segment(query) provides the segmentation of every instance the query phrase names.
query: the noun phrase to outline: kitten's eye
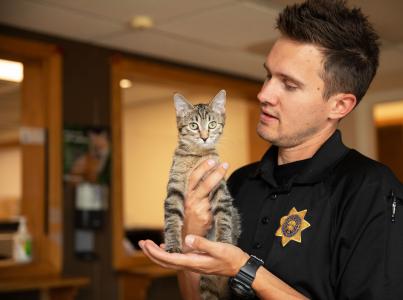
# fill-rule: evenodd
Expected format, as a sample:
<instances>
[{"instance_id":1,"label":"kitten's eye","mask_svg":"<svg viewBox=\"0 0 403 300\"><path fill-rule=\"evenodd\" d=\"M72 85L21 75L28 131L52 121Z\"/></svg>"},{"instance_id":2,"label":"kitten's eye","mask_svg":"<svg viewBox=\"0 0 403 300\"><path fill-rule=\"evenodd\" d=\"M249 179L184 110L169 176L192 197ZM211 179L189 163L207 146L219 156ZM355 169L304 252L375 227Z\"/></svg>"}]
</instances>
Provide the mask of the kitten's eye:
<instances>
[{"instance_id":1,"label":"kitten's eye","mask_svg":"<svg viewBox=\"0 0 403 300\"><path fill-rule=\"evenodd\" d=\"M194 122L189 124L189 128L193 130L197 130L198 128L198 124Z\"/></svg>"},{"instance_id":2,"label":"kitten's eye","mask_svg":"<svg viewBox=\"0 0 403 300\"><path fill-rule=\"evenodd\" d=\"M208 124L209 129L213 129L217 126L217 122L213 121Z\"/></svg>"}]
</instances>

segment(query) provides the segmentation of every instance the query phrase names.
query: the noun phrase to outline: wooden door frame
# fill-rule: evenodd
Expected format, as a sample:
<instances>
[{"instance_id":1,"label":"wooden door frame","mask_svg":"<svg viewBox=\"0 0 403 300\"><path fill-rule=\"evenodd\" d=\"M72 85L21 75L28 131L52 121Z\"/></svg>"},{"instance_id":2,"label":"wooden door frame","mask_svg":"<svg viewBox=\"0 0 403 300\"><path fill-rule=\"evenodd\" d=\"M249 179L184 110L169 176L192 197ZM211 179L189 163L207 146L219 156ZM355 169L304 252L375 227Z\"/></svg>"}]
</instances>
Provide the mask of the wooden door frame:
<instances>
[{"instance_id":1,"label":"wooden door frame","mask_svg":"<svg viewBox=\"0 0 403 300\"><path fill-rule=\"evenodd\" d=\"M111 197L113 242L113 266L119 270L127 270L131 268L149 263L148 259L141 253L131 255L126 252L123 246L124 232L123 196L122 149L122 99L121 90L119 84L121 79L127 78L134 74L140 77L146 77L163 82L168 79L192 85L200 85L213 88L217 91L223 88L230 92L232 96L243 97L256 100L256 95L261 85L254 81L227 76L211 72L198 70L188 67L183 67L166 63L155 62L136 58L130 58L120 55L114 55L111 59L111 99L112 103L111 112L112 144Z\"/></svg>"},{"instance_id":2,"label":"wooden door frame","mask_svg":"<svg viewBox=\"0 0 403 300\"><path fill-rule=\"evenodd\" d=\"M23 194L21 204L21 212L27 216L29 228L33 237L33 259L32 263L0 266L0 278L20 277L57 274L61 273L63 249L62 176L62 143L61 139L62 125L62 58L61 51L54 45L0 34L0 54L2 58L19 61L24 64L24 80L22 86L22 104L28 106L30 111L22 114L21 126L43 128L45 132L45 144L39 145L26 145L22 147L30 147L29 151L23 151ZM33 175L43 179L32 178Z\"/></svg>"}]
</instances>

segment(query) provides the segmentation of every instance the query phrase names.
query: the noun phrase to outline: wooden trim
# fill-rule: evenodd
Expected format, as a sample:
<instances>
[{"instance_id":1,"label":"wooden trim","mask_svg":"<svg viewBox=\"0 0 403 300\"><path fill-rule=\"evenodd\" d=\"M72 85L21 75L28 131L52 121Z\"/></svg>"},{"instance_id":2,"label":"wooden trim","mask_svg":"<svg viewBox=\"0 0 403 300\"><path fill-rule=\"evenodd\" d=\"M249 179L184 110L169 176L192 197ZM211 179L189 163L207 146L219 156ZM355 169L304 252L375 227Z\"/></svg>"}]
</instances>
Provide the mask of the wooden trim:
<instances>
[{"instance_id":1,"label":"wooden trim","mask_svg":"<svg viewBox=\"0 0 403 300\"><path fill-rule=\"evenodd\" d=\"M12 37L3 35L0 35L0 56L21 61L25 61L27 59L41 60L45 61L49 59L54 53L54 52L58 52L58 48L53 45L17 38Z\"/></svg>"},{"instance_id":2,"label":"wooden trim","mask_svg":"<svg viewBox=\"0 0 403 300\"><path fill-rule=\"evenodd\" d=\"M40 299L57 300L75 300L77 293L80 288L89 284L89 279L82 277L73 277L75 278L62 277L64 278L52 276L50 277L38 276L34 278L4 279L0 283L0 293L9 293L27 291L39 291Z\"/></svg>"},{"instance_id":3,"label":"wooden trim","mask_svg":"<svg viewBox=\"0 0 403 300\"><path fill-rule=\"evenodd\" d=\"M13 148L15 148L20 147L20 143L19 139L12 139L8 140L0 141L0 149Z\"/></svg>"},{"instance_id":4,"label":"wooden trim","mask_svg":"<svg viewBox=\"0 0 403 300\"><path fill-rule=\"evenodd\" d=\"M118 300L146 300L149 293L149 289L152 285L153 280L163 278L169 277L176 276L177 271L169 269L163 268L157 265L146 265L132 268L118 273Z\"/></svg>"},{"instance_id":5,"label":"wooden trim","mask_svg":"<svg viewBox=\"0 0 403 300\"><path fill-rule=\"evenodd\" d=\"M40 276L36 278L27 278L15 280L15 279L10 280L6 279L0 282L0 292L7 292L22 291L31 290L50 289L54 288L77 287L81 287L85 286L89 284L89 279L84 277L62 277L46 277Z\"/></svg>"},{"instance_id":6,"label":"wooden trim","mask_svg":"<svg viewBox=\"0 0 403 300\"><path fill-rule=\"evenodd\" d=\"M61 140L62 124L61 99L62 95L61 86L61 65L62 59L57 47L53 45L0 35L0 56L24 62L24 80L22 86L22 104L23 108L21 126L44 128L47 135L48 150L45 145L21 145L23 161L23 197L21 210L27 217L29 228L33 237L33 263L0 267L0 278L8 278L57 274L61 273L62 259L62 193ZM47 161L47 169L43 168ZM49 199L48 205L44 200ZM49 224L48 230L44 227Z\"/></svg>"},{"instance_id":7,"label":"wooden trim","mask_svg":"<svg viewBox=\"0 0 403 300\"><path fill-rule=\"evenodd\" d=\"M256 94L259 91L261 84L243 79L239 79L210 72L137 59L128 58L118 55L111 58L111 97L112 101L111 114L112 140L112 171L111 193L112 213L113 235L113 264L116 269L121 270L129 270L134 267L150 263L148 259L140 252L133 255L127 254L123 248L124 228L123 212L122 161L122 97L119 83L121 79L134 76L138 79L154 80L158 82L171 82L180 85L186 85L193 86L198 88L202 87L206 92L211 89L213 93L223 88L230 92L230 95L236 97L242 97L256 101Z\"/></svg>"},{"instance_id":8,"label":"wooden trim","mask_svg":"<svg viewBox=\"0 0 403 300\"><path fill-rule=\"evenodd\" d=\"M47 107L48 111L47 116L48 132L47 130L48 148L48 160L49 164L48 169L48 201L47 205L48 213L48 235L47 244L48 254L51 254L48 260L55 271L60 272L62 268L63 252L63 214L62 191L62 176L63 172L62 161L62 118L62 77L61 73L62 67L62 58L59 51L54 51L45 64L47 76L47 81L52 84L47 84L47 92L48 96Z\"/></svg>"},{"instance_id":9,"label":"wooden trim","mask_svg":"<svg viewBox=\"0 0 403 300\"><path fill-rule=\"evenodd\" d=\"M231 96L244 96L255 100L257 92L260 90L261 84L255 82L205 71L197 70L184 67L136 59L128 59L116 54L111 60L111 63L117 67L116 71L124 78L134 74L138 78L153 79L159 82L170 82L175 83L178 85L187 85L199 87L202 86L213 89L215 93L219 89L226 89L227 91L231 91Z\"/></svg>"},{"instance_id":10,"label":"wooden trim","mask_svg":"<svg viewBox=\"0 0 403 300\"><path fill-rule=\"evenodd\" d=\"M378 127L390 126L397 125L402 125L403 123L403 116L399 117L398 117L386 119L375 119L375 126Z\"/></svg>"},{"instance_id":11,"label":"wooden trim","mask_svg":"<svg viewBox=\"0 0 403 300\"><path fill-rule=\"evenodd\" d=\"M111 64L111 78L112 108L111 112L112 114L111 118L112 126L112 156L111 160L112 164L111 176L112 180L111 185L112 219L113 264L115 268L120 269L124 268L127 260L122 249L123 240L124 238L122 229L124 225L123 216L123 207L122 184L118 184L122 181L123 176L122 169L122 146L121 127L122 129L121 121L121 106L122 98L119 83L121 76L121 70L118 64Z\"/></svg>"}]
</instances>

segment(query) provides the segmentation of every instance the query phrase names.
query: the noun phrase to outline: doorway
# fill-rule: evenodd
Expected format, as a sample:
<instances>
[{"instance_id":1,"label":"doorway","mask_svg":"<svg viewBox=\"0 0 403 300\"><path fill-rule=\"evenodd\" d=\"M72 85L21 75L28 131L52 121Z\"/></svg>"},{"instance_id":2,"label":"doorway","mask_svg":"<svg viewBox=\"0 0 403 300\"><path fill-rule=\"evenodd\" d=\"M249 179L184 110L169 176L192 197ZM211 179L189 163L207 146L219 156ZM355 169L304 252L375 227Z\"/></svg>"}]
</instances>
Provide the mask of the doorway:
<instances>
[{"instance_id":1,"label":"doorway","mask_svg":"<svg viewBox=\"0 0 403 300\"><path fill-rule=\"evenodd\" d=\"M395 174L402 183L403 181L403 100L398 101L380 103L375 105L373 111L376 128L377 144L378 160L389 167Z\"/></svg>"},{"instance_id":2,"label":"doorway","mask_svg":"<svg viewBox=\"0 0 403 300\"><path fill-rule=\"evenodd\" d=\"M114 59L112 66L112 81L113 101L112 130L113 134L112 195L114 226L114 260L116 268L123 269L147 262L141 251L136 249L138 239L154 237L156 242L162 241L163 215L163 204L172 156L177 143L177 133L173 100L173 94L178 91L194 104L199 103L208 103L221 88L227 90L227 117L224 133L219 143L218 150L222 158L230 164L229 174L238 167L259 159L268 146L259 139L256 133L256 122L250 117L260 109L256 97L261 83L173 65L119 57Z\"/></svg>"}]
</instances>

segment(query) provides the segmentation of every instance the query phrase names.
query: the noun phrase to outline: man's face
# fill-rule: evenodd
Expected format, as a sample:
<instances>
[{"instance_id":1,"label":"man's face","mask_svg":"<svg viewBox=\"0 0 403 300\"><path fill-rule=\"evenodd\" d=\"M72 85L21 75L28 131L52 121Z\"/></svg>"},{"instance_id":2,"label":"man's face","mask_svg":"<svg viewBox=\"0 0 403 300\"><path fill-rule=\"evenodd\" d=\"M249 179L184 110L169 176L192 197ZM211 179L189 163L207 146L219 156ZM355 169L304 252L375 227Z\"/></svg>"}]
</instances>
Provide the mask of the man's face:
<instances>
[{"instance_id":1,"label":"man's face","mask_svg":"<svg viewBox=\"0 0 403 300\"><path fill-rule=\"evenodd\" d=\"M323 69L323 56L316 46L299 43L281 37L272 48L265 62L265 67L267 71L267 77L258 96L261 107L261 114L257 129L258 134L264 139L275 145L282 147L295 147L303 144L311 138L334 125L328 118L331 104L323 98L324 83L320 76Z\"/></svg>"}]
</instances>

